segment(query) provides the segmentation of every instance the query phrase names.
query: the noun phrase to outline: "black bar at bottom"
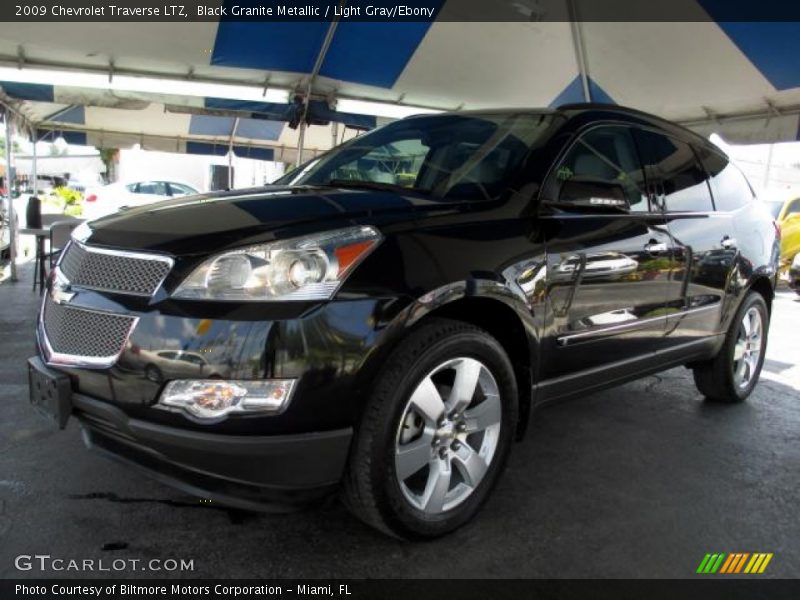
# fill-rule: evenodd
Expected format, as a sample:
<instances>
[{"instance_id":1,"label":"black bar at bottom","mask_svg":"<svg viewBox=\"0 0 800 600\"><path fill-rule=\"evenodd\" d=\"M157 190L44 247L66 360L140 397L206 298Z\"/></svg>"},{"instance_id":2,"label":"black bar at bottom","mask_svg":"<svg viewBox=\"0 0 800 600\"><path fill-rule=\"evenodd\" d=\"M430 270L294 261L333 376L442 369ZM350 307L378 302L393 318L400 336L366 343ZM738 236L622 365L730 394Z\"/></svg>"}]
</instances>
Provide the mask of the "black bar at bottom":
<instances>
[{"instance_id":1,"label":"black bar at bottom","mask_svg":"<svg viewBox=\"0 0 800 600\"><path fill-rule=\"evenodd\" d=\"M58 579L0 580L0 597L4 600L31 598L59 600L80 600L91 598L103 600L163 598L167 600L232 598L246 600L332 598L338 600L410 600L512 600L543 599L684 600L694 598L705 600L732 600L757 598L780 599L800 599L800 580L782 580L753 577L699 576L695 579L673 580L545 580L541 579L521 580L484 579L376 580L317 579L305 580L218 580L164 579L133 580L129 579Z\"/></svg>"}]
</instances>

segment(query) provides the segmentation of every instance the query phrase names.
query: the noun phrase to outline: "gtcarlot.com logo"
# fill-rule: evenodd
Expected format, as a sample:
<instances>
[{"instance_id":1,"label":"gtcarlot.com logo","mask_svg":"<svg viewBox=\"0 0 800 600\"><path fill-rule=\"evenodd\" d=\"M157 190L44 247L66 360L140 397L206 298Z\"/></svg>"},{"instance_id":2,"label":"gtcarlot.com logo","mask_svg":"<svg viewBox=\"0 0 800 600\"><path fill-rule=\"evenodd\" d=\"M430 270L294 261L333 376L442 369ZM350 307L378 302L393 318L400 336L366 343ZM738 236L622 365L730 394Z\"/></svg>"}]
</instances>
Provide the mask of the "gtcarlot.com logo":
<instances>
[{"instance_id":1,"label":"gtcarlot.com logo","mask_svg":"<svg viewBox=\"0 0 800 600\"><path fill-rule=\"evenodd\" d=\"M710 553L705 555L695 573L702 574L760 574L764 572L773 557L773 553Z\"/></svg>"},{"instance_id":2,"label":"gtcarlot.com logo","mask_svg":"<svg viewBox=\"0 0 800 600\"><path fill-rule=\"evenodd\" d=\"M84 558L85 559L54 557L50 555L37 554L33 555L18 555L14 561L15 568L19 571L45 571L100 572L138 571L194 571L194 560L176 559L172 558L158 559L119 558L111 560Z\"/></svg>"}]
</instances>

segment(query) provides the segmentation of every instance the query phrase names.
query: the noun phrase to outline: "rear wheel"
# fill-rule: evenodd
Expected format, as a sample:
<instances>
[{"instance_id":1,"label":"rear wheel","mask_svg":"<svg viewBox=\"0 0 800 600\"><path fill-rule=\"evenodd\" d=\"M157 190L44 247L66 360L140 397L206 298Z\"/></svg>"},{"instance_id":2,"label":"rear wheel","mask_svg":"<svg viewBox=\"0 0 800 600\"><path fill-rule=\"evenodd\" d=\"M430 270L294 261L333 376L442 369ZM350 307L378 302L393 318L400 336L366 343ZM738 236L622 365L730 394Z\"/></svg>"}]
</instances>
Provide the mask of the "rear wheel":
<instances>
[{"instance_id":1,"label":"rear wheel","mask_svg":"<svg viewBox=\"0 0 800 600\"><path fill-rule=\"evenodd\" d=\"M404 538L431 538L450 532L468 521L486 500L500 473L509 449L517 417L517 390L512 365L500 344L485 331L457 321L434 319L411 334L389 358L367 404L351 457L345 484L345 499L352 511L365 522L392 535Z\"/></svg>"},{"instance_id":2,"label":"rear wheel","mask_svg":"<svg viewBox=\"0 0 800 600\"><path fill-rule=\"evenodd\" d=\"M724 343L718 355L713 359L693 366L694 379L698 388L709 400L724 402L741 402L749 396L758 381L763 363L766 346L769 321L769 315L766 303L761 295L751 291L746 297L732 322Z\"/></svg>"}]
</instances>

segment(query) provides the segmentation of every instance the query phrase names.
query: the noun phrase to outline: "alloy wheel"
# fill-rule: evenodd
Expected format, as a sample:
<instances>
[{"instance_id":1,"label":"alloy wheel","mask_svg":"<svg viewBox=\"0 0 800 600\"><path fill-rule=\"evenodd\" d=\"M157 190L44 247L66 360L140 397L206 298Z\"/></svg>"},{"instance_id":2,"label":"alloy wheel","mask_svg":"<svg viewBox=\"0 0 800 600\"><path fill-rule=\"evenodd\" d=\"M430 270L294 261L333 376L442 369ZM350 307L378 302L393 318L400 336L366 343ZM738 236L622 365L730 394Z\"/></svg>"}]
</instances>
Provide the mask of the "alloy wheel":
<instances>
[{"instance_id":1,"label":"alloy wheel","mask_svg":"<svg viewBox=\"0 0 800 600\"><path fill-rule=\"evenodd\" d=\"M396 477L405 498L411 505L429 515L440 514L451 510L466 500L477 488L488 471L497 450L502 418L502 406L497 382L488 367L475 358L459 357L442 363L430 372L415 388L404 410L396 436L395 457Z\"/></svg>"},{"instance_id":2,"label":"alloy wheel","mask_svg":"<svg viewBox=\"0 0 800 600\"><path fill-rule=\"evenodd\" d=\"M756 374L762 350L763 338L763 321L761 313L756 307L750 307L745 313L739 328L737 340L734 348L732 368L736 385L741 389L746 389L750 384Z\"/></svg>"}]
</instances>

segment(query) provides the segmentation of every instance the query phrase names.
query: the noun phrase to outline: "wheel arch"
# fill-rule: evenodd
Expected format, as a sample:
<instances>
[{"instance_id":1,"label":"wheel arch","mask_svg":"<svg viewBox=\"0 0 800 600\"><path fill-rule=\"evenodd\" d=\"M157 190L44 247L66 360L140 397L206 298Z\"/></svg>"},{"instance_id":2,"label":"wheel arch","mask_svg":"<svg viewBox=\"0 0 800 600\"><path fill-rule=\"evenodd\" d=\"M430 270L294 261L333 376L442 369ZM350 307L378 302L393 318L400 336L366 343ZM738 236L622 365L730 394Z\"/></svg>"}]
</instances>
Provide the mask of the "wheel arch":
<instances>
[{"instance_id":1,"label":"wheel arch","mask_svg":"<svg viewBox=\"0 0 800 600\"><path fill-rule=\"evenodd\" d=\"M518 405L519 415L516 438L521 439L526 431L533 402L533 387L539 343L536 327L528 305L512 291L495 281L471 280L446 285L429 292L406 305L379 334L379 338L374 349L367 358L357 385L357 397L364 401L384 362L409 333L428 320L435 317L452 319L473 325L486 331L498 341L506 352L513 366L518 388Z\"/></svg>"},{"instance_id":2,"label":"wheel arch","mask_svg":"<svg viewBox=\"0 0 800 600\"><path fill-rule=\"evenodd\" d=\"M499 342L508 356L513 366L518 388L518 402L519 416L516 437L519 441L524 435L528 425L533 397L533 350L531 346L531 339L519 314L505 302L489 297L465 297L448 303L432 311L422 318L419 322L432 317L446 318L471 324L484 330Z\"/></svg>"},{"instance_id":3,"label":"wheel arch","mask_svg":"<svg viewBox=\"0 0 800 600\"><path fill-rule=\"evenodd\" d=\"M747 289L759 293L764 299L767 305L768 310L771 315L772 305L775 295L774 287L770 278L764 275L758 275L753 279Z\"/></svg>"}]
</instances>

